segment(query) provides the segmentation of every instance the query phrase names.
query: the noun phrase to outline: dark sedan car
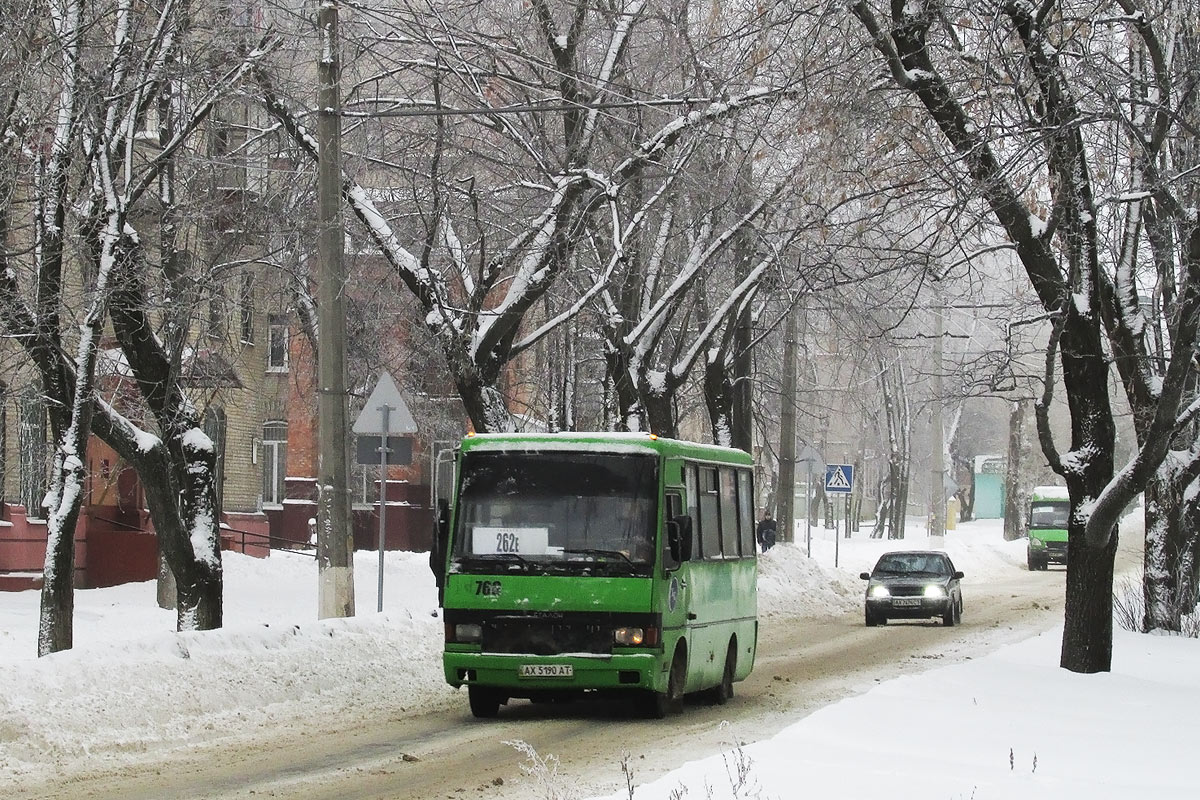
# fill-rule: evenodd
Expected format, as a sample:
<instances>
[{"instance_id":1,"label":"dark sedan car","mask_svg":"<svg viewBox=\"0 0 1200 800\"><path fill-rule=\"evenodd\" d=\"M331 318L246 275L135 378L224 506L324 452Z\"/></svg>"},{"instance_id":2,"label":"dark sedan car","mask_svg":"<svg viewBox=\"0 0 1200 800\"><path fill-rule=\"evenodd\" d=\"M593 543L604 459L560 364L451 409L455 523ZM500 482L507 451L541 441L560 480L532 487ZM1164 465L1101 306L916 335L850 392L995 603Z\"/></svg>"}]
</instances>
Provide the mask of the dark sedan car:
<instances>
[{"instance_id":1,"label":"dark sedan car","mask_svg":"<svg viewBox=\"0 0 1200 800\"><path fill-rule=\"evenodd\" d=\"M964 573L955 570L949 557L944 552L930 551L899 551L882 554L871 573L861 573L860 577L868 582L865 601L865 621L867 626L875 626L896 618L924 618L941 617L945 626L953 626L961 620L962 602L960 583Z\"/></svg>"}]
</instances>

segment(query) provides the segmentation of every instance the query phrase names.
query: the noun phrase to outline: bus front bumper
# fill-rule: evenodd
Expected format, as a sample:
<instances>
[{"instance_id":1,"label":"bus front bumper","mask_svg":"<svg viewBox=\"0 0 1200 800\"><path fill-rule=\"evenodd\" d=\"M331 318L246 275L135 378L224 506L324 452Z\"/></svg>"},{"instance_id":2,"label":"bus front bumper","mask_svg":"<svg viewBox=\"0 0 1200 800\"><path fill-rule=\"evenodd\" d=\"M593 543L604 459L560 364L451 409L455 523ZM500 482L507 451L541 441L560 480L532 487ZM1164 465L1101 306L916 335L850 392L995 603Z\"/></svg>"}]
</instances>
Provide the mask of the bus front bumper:
<instances>
[{"instance_id":1,"label":"bus front bumper","mask_svg":"<svg viewBox=\"0 0 1200 800\"><path fill-rule=\"evenodd\" d=\"M447 682L456 688L467 684L499 689L511 697L525 697L546 694L594 691L646 689L660 690L667 677L658 655L652 652L598 656L575 654L552 656L447 651L443 654L444 674Z\"/></svg>"}]
</instances>

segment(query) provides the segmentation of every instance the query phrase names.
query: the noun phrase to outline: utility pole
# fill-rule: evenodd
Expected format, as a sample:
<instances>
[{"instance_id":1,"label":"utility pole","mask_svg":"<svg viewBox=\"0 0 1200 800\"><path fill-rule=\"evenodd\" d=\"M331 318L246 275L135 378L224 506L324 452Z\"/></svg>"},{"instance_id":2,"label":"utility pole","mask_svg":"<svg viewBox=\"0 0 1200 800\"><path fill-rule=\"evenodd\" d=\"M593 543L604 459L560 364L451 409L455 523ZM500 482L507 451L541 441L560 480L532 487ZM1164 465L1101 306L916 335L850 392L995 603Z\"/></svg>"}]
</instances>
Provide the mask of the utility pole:
<instances>
[{"instance_id":1,"label":"utility pole","mask_svg":"<svg viewBox=\"0 0 1200 800\"><path fill-rule=\"evenodd\" d=\"M318 508L317 512L318 612L319 619L354 616L353 547L348 486L348 414L345 378L344 234L341 215L340 71L338 33L338 5L336 0L321 0L317 18L320 43L318 62L318 136L319 154L318 199L320 227L318 241Z\"/></svg>"},{"instance_id":2,"label":"utility pole","mask_svg":"<svg viewBox=\"0 0 1200 800\"><path fill-rule=\"evenodd\" d=\"M789 309L785 327L783 378L781 397L779 464L779 485L776 492L778 507L778 532L783 542L794 542L794 507L796 451L796 405L797 383L796 334L797 308Z\"/></svg>"},{"instance_id":3,"label":"utility pole","mask_svg":"<svg viewBox=\"0 0 1200 800\"><path fill-rule=\"evenodd\" d=\"M931 431L932 435L932 463L930 493L931 508L929 533L934 545L939 546L943 540L946 525L945 468L943 420L944 387L943 370L943 302L939 289L934 308L935 318L935 327L933 345L934 395L932 407Z\"/></svg>"}]
</instances>

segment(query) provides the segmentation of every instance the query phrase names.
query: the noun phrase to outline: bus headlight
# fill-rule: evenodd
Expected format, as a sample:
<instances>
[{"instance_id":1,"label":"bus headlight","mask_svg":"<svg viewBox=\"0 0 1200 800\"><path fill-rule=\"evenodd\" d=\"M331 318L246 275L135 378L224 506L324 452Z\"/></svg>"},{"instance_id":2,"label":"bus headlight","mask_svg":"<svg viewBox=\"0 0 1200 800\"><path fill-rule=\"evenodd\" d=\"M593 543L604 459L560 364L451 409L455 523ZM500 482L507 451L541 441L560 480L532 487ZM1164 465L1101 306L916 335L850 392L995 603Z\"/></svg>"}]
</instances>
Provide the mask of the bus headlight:
<instances>
[{"instance_id":1,"label":"bus headlight","mask_svg":"<svg viewBox=\"0 0 1200 800\"><path fill-rule=\"evenodd\" d=\"M477 643L481 641L482 635L482 626L477 623L459 623L454 626L454 640L459 643Z\"/></svg>"},{"instance_id":2,"label":"bus headlight","mask_svg":"<svg viewBox=\"0 0 1200 800\"><path fill-rule=\"evenodd\" d=\"M1044 541L1040 539L1035 536L1030 536L1030 546L1035 549L1045 548L1046 546Z\"/></svg>"},{"instance_id":3,"label":"bus headlight","mask_svg":"<svg viewBox=\"0 0 1200 800\"><path fill-rule=\"evenodd\" d=\"M622 645L638 646L645 643L646 638L644 629L640 627L619 627L614 630L614 643Z\"/></svg>"}]
</instances>

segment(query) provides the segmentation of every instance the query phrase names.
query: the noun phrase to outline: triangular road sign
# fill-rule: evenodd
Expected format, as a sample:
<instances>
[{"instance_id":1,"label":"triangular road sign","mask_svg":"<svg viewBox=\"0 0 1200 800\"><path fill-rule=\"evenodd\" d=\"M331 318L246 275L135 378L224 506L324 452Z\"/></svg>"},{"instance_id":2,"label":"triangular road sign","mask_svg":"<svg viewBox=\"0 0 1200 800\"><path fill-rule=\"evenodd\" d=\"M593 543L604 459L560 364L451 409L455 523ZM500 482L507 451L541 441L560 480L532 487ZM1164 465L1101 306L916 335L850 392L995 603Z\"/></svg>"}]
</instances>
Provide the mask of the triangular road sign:
<instances>
[{"instance_id":1,"label":"triangular road sign","mask_svg":"<svg viewBox=\"0 0 1200 800\"><path fill-rule=\"evenodd\" d=\"M353 433L363 435L408 434L417 433L417 426L408 407L390 374L385 371L381 371L379 378L352 428ZM389 407L387 432L383 430L383 422L381 408L385 405Z\"/></svg>"}]
</instances>

